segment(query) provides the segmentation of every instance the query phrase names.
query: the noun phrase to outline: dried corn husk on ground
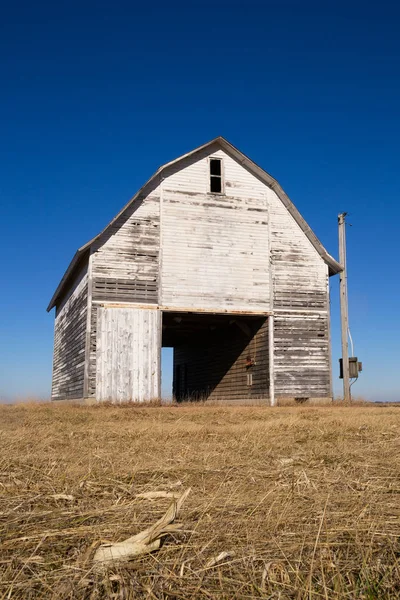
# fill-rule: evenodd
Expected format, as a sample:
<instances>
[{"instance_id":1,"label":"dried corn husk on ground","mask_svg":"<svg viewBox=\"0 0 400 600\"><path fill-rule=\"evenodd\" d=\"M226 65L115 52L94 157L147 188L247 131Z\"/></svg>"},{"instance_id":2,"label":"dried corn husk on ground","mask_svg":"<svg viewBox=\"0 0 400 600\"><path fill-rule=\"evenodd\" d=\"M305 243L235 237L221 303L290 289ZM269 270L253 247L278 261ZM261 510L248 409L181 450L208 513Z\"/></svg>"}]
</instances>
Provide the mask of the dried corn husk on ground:
<instances>
[{"instance_id":1,"label":"dried corn husk on ground","mask_svg":"<svg viewBox=\"0 0 400 600\"><path fill-rule=\"evenodd\" d=\"M112 563L116 561L129 560L134 557L160 549L162 538L169 534L177 532L181 530L181 525L173 522L178 516L182 505L190 492L190 487L178 499L174 499L167 511L153 526L121 542L106 544L102 544L95 553L93 559L94 563Z\"/></svg>"}]
</instances>

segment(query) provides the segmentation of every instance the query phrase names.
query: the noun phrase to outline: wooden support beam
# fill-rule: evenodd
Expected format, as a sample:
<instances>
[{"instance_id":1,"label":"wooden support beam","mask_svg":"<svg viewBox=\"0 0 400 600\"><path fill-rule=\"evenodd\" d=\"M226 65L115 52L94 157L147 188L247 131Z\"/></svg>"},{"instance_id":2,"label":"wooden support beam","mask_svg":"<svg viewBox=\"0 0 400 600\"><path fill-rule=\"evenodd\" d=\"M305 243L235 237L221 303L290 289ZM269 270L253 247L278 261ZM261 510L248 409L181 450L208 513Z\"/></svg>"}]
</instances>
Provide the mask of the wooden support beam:
<instances>
[{"instance_id":1,"label":"wooden support beam","mask_svg":"<svg viewBox=\"0 0 400 600\"><path fill-rule=\"evenodd\" d=\"M268 319L268 325L269 347L269 386L270 406L276 406L275 391L275 381L274 358L274 316L269 314Z\"/></svg>"}]
</instances>

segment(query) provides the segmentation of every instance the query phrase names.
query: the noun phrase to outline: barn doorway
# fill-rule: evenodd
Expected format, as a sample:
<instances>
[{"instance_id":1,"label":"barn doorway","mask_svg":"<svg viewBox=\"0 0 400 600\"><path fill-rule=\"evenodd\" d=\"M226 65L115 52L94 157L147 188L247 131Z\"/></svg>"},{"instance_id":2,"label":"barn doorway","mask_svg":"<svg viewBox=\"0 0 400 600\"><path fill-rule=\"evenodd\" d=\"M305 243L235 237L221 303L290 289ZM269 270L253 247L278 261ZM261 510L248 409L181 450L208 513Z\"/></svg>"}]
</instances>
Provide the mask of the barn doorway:
<instances>
[{"instance_id":1,"label":"barn doorway","mask_svg":"<svg viewBox=\"0 0 400 600\"><path fill-rule=\"evenodd\" d=\"M242 401L248 399L267 398L269 394L268 343L268 328L266 316L252 315L163 312L162 323L162 348L173 348L173 357L171 367L173 398L178 401L217 400ZM163 369L163 389L164 387L166 374Z\"/></svg>"}]
</instances>

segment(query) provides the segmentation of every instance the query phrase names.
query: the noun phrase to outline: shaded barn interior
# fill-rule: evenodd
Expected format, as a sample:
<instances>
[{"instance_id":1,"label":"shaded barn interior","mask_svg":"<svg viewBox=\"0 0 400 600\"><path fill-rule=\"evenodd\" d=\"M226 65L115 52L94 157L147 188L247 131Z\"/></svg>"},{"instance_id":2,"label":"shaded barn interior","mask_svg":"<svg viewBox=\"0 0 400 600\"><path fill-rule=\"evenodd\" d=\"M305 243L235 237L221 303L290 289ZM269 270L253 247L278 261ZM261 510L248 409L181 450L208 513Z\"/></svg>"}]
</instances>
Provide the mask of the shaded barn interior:
<instances>
[{"instance_id":1,"label":"shaded barn interior","mask_svg":"<svg viewBox=\"0 0 400 600\"><path fill-rule=\"evenodd\" d=\"M163 347L174 347L173 374L173 396L179 401L185 400L208 399L216 400L229 397L231 401L242 401L247 399L266 398L269 394L268 325L266 317L243 315L223 314L182 313L167 312L163 314L162 341Z\"/></svg>"}]
</instances>

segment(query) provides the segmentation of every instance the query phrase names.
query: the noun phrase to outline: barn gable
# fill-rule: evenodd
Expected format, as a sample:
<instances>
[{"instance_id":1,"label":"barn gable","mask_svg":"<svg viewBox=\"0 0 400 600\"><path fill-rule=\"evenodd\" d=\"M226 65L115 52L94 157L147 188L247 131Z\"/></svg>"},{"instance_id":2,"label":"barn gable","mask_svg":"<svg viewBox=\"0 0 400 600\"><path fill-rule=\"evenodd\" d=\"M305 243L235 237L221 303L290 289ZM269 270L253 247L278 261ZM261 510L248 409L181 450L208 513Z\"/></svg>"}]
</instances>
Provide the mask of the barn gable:
<instances>
[{"instance_id":1,"label":"barn gable","mask_svg":"<svg viewBox=\"0 0 400 600\"><path fill-rule=\"evenodd\" d=\"M168 176L180 171L190 162L195 163L196 159L220 149L222 149L262 182L272 189L308 239L329 267L330 276L338 273L342 270L339 264L326 250L300 214L276 180L260 167L222 137L220 137L159 168L156 172L122 209L100 234L78 249L54 294L46 310L50 311L56 304L75 269L84 254L94 246L92 245L109 232L115 224L131 206L136 204Z\"/></svg>"}]
</instances>

